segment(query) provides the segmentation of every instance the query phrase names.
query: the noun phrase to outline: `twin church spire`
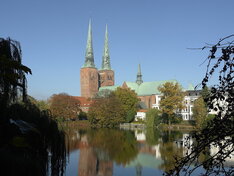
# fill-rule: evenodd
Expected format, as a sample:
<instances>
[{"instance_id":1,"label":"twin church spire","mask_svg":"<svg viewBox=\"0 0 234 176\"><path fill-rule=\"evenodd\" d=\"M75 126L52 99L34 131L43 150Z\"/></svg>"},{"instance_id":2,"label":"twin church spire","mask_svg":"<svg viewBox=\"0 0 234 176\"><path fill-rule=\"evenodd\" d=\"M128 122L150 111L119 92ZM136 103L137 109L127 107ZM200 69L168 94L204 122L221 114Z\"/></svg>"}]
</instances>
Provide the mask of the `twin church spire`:
<instances>
[{"instance_id":1,"label":"twin church spire","mask_svg":"<svg viewBox=\"0 0 234 176\"><path fill-rule=\"evenodd\" d=\"M94 67L95 69L94 58L93 51L92 38L92 34L91 19L89 22L88 33L88 35L86 49L85 59L85 63L83 67Z\"/></svg>"},{"instance_id":2,"label":"twin church spire","mask_svg":"<svg viewBox=\"0 0 234 176\"><path fill-rule=\"evenodd\" d=\"M108 38L108 31L107 26L106 24L105 39L104 46L104 50L102 60L102 65L101 70L111 70L110 59L109 51Z\"/></svg>"},{"instance_id":3,"label":"twin church spire","mask_svg":"<svg viewBox=\"0 0 234 176\"><path fill-rule=\"evenodd\" d=\"M94 59L93 49L92 40L92 32L91 19L89 22L88 35L86 48L85 61L83 68L84 67L88 67L95 68ZM111 70L110 59L109 51L108 38L108 31L107 26L106 24L105 39L104 46L104 50L102 58L102 63L101 70Z\"/></svg>"}]
</instances>

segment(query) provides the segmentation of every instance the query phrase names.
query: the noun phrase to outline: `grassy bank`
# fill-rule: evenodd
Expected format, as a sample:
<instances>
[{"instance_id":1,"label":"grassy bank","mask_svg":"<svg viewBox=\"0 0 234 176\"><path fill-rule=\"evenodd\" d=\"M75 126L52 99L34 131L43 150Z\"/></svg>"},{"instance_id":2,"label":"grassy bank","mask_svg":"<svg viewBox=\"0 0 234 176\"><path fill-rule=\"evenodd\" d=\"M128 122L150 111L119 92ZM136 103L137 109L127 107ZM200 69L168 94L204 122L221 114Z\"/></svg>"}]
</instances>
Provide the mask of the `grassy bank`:
<instances>
[{"instance_id":1,"label":"grassy bank","mask_svg":"<svg viewBox=\"0 0 234 176\"><path fill-rule=\"evenodd\" d=\"M78 121L72 121L60 122L59 124L60 128L64 129L65 131L67 128L71 128L86 129L91 128L90 122L87 120L80 120Z\"/></svg>"}]
</instances>

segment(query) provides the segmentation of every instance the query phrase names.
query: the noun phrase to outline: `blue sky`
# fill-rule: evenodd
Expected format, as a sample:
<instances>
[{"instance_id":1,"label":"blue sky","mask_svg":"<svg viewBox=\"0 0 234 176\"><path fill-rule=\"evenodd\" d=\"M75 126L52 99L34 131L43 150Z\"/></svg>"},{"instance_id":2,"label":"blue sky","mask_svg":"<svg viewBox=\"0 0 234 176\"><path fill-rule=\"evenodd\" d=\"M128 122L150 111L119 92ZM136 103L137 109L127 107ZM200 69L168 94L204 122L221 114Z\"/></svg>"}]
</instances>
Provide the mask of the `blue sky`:
<instances>
[{"instance_id":1,"label":"blue sky","mask_svg":"<svg viewBox=\"0 0 234 176\"><path fill-rule=\"evenodd\" d=\"M23 63L32 69L33 75L27 76L28 80L28 93L38 99L45 99L55 93L65 92L76 96L80 95L80 69L84 62L89 17L92 21L94 57L96 67L100 69L104 43L105 24L108 24L110 53L112 67L115 71L116 84L120 85L125 81L136 81L137 66L140 62L143 76L143 81L153 81L169 79L177 79L185 88L190 83L196 84L200 83L205 73L206 64L199 66L205 59L208 54L208 50L204 51L186 49L191 48L203 47L207 43L215 43L221 38L234 33L234 21L233 16L234 4L234 0L176 0L65 0L0 0L0 36L5 38L9 36L13 39L18 40L21 44L23 56Z\"/></svg>"}]
</instances>

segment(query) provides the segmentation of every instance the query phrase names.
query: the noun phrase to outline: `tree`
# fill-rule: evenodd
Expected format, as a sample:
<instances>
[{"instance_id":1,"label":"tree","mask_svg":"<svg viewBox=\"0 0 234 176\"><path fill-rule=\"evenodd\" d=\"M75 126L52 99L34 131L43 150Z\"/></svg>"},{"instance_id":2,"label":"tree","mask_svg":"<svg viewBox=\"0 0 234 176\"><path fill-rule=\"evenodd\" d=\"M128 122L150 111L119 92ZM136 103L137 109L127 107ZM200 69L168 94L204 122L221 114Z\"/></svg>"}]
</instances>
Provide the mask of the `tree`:
<instances>
[{"instance_id":1,"label":"tree","mask_svg":"<svg viewBox=\"0 0 234 176\"><path fill-rule=\"evenodd\" d=\"M49 110L49 106L48 101L44 100L37 100L35 105L42 111L44 111Z\"/></svg>"},{"instance_id":2,"label":"tree","mask_svg":"<svg viewBox=\"0 0 234 176\"><path fill-rule=\"evenodd\" d=\"M115 96L119 99L122 105L125 119L126 122L130 122L133 121L137 110L137 107L139 100L136 93L132 90L128 88L124 88L118 87L116 91L113 92Z\"/></svg>"},{"instance_id":3,"label":"tree","mask_svg":"<svg viewBox=\"0 0 234 176\"><path fill-rule=\"evenodd\" d=\"M157 126L161 123L161 112L157 109L149 109L146 114L146 124L147 128L152 127L150 128Z\"/></svg>"},{"instance_id":4,"label":"tree","mask_svg":"<svg viewBox=\"0 0 234 176\"><path fill-rule=\"evenodd\" d=\"M45 111L49 110L49 105L48 101L44 100L38 100L32 97L33 96L28 96L28 100L33 104L38 107L41 111Z\"/></svg>"},{"instance_id":5,"label":"tree","mask_svg":"<svg viewBox=\"0 0 234 176\"><path fill-rule=\"evenodd\" d=\"M49 113L40 111L35 105L28 101L26 81L26 74L31 73L31 69L22 64L20 43L9 38L7 39L0 38L0 118L0 175L5 175L7 170L9 175L40 175L44 176L49 174L54 175L62 175L66 164L66 159L65 136L63 132L59 130L56 121L52 120ZM47 169L50 167L50 171Z\"/></svg>"},{"instance_id":6,"label":"tree","mask_svg":"<svg viewBox=\"0 0 234 176\"><path fill-rule=\"evenodd\" d=\"M78 115L78 119L81 120L87 120L87 113L86 112L80 111Z\"/></svg>"},{"instance_id":7,"label":"tree","mask_svg":"<svg viewBox=\"0 0 234 176\"><path fill-rule=\"evenodd\" d=\"M178 159L177 157L177 162L174 168L167 173L167 175L180 175L178 174L190 175L194 173L197 168L202 167L205 169L205 173L202 175L233 175L234 171L234 167L225 167L225 160L233 154L234 150L233 138L234 136L234 68L234 39L234 34L219 40L218 44L203 47L202 49L210 48L210 54L207 59L208 61L206 74L202 82L203 89L208 83L212 75L217 71L219 72L218 82L219 83L211 87L211 92L209 96L206 100L208 108L213 110L217 112L217 115L211 120L207 123L206 127L195 133L192 137L195 142L193 144L191 149L191 153L185 157ZM199 156L209 148L210 151L211 147L216 147L217 150L212 156L209 152L208 155L203 161L199 161ZM192 164L194 167L190 167Z\"/></svg>"},{"instance_id":8,"label":"tree","mask_svg":"<svg viewBox=\"0 0 234 176\"><path fill-rule=\"evenodd\" d=\"M163 94L162 98L160 102L160 108L162 111L162 113L166 114L166 115L168 119L168 124L170 125L173 118L176 118L175 114L177 110L181 110L184 108L184 104L183 102L185 94L182 90L181 86L177 83L170 82L166 82L166 83L159 87L158 90Z\"/></svg>"},{"instance_id":9,"label":"tree","mask_svg":"<svg viewBox=\"0 0 234 176\"><path fill-rule=\"evenodd\" d=\"M96 98L94 103L92 104L88 113L88 119L93 127L113 127L118 125L121 123L126 122L130 122L133 120L136 113L138 101L139 101L135 92L129 89L121 88L117 88L117 90L113 92L109 93L104 97L100 97Z\"/></svg>"},{"instance_id":10,"label":"tree","mask_svg":"<svg viewBox=\"0 0 234 176\"><path fill-rule=\"evenodd\" d=\"M6 39L0 38L0 91L0 107L4 107L16 101L19 96L23 96L23 101L26 101L27 94L26 89L27 89L26 80L25 74L32 74L31 69L21 63L22 61L21 47L18 41L11 40L10 38Z\"/></svg>"},{"instance_id":11,"label":"tree","mask_svg":"<svg viewBox=\"0 0 234 176\"><path fill-rule=\"evenodd\" d=\"M76 98L65 93L61 93L59 94L55 94L51 96L49 100L50 104L50 109L52 113L52 114L55 118L70 119L76 119L80 110L80 101L76 99Z\"/></svg>"},{"instance_id":12,"label":"tree","mask_svg":"<svg viewBox=\"0 0 234 176\"><path fill-rule=\"evenodd\" d=\"M200 97L194 101L194 106L192 110L193 114L193 118L195 119L196 125L197 128L201 128L207 116L207 109L205 103L203 99L203 97Z\"/></svg>"},{"instance_id":13,"label":"tree","mask_svg":"<svg viewBox=\"0 0 234 176\"><path fill-rule=\"evenodd\" d=\"M209 88L207 87L209 86L204 86L206 87L202 88L201 92L201 96L203 99L206 107L208 110L207 101L208 100L210 93L211 93Z\"/></svg>"},{"instance_id":14,"label":"tree","mask_svg":"<svg viewBox=\"0 0 234 176\"><path fill-rule=\"evenodd\" d=\"M125 121L125 118L122 104L120 100L113 94L109 96L111 97L96 99L94 102L91 106L88 113L88 119L93 127L112 127L116 126Z\"/></svg>"},{"instance_id":15,"label":"tree","mask_svg":"<svg viewBox=\"0 0 234 176\"><path fill-rule=\"evenodd\" d=\"M204 101L207 99L208 99L208 98L210 94L210 89L206 86L205 85L203 89L202 87L201 94L201 95Z\"/></svg>"}]
</instances>

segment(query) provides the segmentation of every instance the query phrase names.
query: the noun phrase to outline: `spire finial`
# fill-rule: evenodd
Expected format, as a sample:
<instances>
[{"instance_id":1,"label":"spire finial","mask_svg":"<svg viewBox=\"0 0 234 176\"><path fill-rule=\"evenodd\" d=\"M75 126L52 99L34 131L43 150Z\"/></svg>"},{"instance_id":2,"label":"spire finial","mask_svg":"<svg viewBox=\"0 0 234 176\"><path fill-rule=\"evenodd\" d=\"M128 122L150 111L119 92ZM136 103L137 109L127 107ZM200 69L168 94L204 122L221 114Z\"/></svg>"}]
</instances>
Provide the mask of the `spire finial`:
<instances>
[{"instance_id":1,"label":"spire finial","mask_svg":"<svg viewBox=\"0 0 234 176\"><path fill-rule=\"evenodd\" d=\"M102 65L101 70L111 70L110 59L109 51L108 38L108 28L106 23L105 37L104 48L104 50L102 60Z\"/></svg>"},{"instance_id":2,"label":"spire finial","mask_svg":"<svg viewBox=\"0 0 234 176\"><path fill-rule=\"evenodd\" d=\"M92 32L91 19L89 20L88 35L86 49L85 59L85 63L83 67L95 67L94 60L93 52L92 39Z\"/></svg>"},{"instance_id":3,"label":"spire finial","mask_svg":"<svg viewBox=\"0 0 234 176\"><path fill-rule=\"evenodd\" d=\"M137 78L136 83L139 85L143 83L141 71L141 67L139 63L138 67Z\"/></svg>"}]
</instances>

